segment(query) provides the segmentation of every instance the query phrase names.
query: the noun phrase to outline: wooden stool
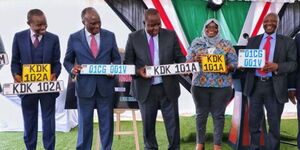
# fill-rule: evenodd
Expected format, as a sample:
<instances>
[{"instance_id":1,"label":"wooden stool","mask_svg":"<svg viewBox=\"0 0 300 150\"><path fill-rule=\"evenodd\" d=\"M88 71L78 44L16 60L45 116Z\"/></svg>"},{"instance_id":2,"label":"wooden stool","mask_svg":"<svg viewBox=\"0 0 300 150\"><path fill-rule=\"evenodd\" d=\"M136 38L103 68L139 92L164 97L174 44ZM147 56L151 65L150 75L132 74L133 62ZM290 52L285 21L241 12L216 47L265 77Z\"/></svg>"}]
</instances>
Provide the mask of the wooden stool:
<instances>
[{"instance_id":1,"label":"wooden stool","mask_svg":"<svg viewBox=\"0 0 300 150\"><path fill-rule=\"evenodd\" d=\"M120 139L120 135L134 135L135 137L135 142L136 150L140 150L138 134L137 124L135 111L139 110L137 109L114 109L114 113L116 114L116 129L114 133L114 134L118 136L118 139ZM131 111L132 113L132 115L133 131L121 131L120 128L121 124L120 123L120 118L121 114L125 112L126 111ZM100 138L99 131L98 133L95 149L98 150L99 150L100 144Z\"/></svg>"}]
</instances>

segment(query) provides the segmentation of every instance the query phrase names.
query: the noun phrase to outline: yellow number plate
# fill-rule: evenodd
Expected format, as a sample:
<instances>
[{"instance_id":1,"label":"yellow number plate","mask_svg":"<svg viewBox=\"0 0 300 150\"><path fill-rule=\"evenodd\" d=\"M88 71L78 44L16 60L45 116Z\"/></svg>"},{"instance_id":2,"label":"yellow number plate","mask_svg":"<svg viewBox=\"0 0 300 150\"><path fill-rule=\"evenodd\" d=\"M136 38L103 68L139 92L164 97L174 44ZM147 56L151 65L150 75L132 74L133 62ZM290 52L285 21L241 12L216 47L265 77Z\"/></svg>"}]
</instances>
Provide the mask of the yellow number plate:
<instances>
[{"instance_id":1,"label":"yellow number plate","mask_svg":"<svg viewBox=\"0 0 300 150\"><path fill-rule=\"evenodd\" d=\"M22 81L25 82L35 82L46 81L50 81L51 69L51 65L49 64L24 64L22 70Z\"/></svg>"},{"instance_id":2,"label":"yellow number plate","mask_svg":"<svg viewBox=\"0 0 300 150\"><path fill-rule=\"evenodd\" d=\"M226 66L225 59L224 55L216 54L210 54L212 55L207 55L207 56L202 58L202 71L205 72L226 72Z\"/></svg>"}]
</instances>

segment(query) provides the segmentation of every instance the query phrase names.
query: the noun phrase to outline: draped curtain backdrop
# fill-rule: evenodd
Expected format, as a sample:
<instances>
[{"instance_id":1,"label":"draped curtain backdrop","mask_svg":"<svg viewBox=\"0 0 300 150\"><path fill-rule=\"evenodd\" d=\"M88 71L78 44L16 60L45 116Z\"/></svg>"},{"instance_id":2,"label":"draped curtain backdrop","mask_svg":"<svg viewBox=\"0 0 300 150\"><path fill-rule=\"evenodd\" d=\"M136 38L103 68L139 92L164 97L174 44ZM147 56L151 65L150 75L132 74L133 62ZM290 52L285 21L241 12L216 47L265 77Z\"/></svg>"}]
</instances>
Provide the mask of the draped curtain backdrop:
<instances>
[{"instance_id":1,"label":"draped curtain backdrop","mask_svg":"<svg viewBox=\"0 0 300 150\"><path fill-rule=\"evenodd\" d=\"M278 27L278 31L276 31L280 34L286 35L287 36L294 37L296 33L298 33L300 29L300 1L293 3L286 3L284 6L284 10L283 8L279 15L281 18L281 20Z\"/></svg>"},{"instance_id":2,"label":"draped curtain backdrop","mask_svg":"<svg viewBox=\"0 0 300 150\"><path fill-rule=\"evenodd\" d=\"M201 36L203 25L207 19L212 18L216 18L220 22L221 26L221 33L222 37L226 39L231 41L235 46L238 40L246 18L251 2L247 2L243 1L244 2L234 1L225 1L221 8L217 11L213 11L213 10L207 7L208 2L204 0L171 0L174 6L179 19L186 36L189 43L195 38Z\"/></svg>"},{"instance_id":3,"label":"draped curtain backdrop","mask_svg":"<svg viewBox=\"0 0 300 150\"><path fill-rule=\"evenodd\" d=\"M145 9L147 9L146 5L142 2L144 1L136 0L104 0L120 18L127 26L131 31L134 31L145 28L143 22L144 18L143 14Z\"/></svg>"}]
</instances>

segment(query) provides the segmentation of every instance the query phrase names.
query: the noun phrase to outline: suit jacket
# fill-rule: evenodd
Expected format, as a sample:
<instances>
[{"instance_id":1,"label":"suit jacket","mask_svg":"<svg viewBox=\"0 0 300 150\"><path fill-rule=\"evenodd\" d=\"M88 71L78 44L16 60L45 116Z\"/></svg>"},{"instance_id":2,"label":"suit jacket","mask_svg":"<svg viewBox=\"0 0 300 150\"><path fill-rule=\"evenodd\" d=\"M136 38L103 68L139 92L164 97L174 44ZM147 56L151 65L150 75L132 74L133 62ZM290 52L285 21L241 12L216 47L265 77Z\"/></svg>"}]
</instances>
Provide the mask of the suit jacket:
<instances>
[{"instance_id":1,"label":"suit jacket","mask_svg":"<svg viewBox=\"0 0 300 150\"><path fill-rule=\"evenodd\" d=\"M296 58L297 56L296 48L294 40L285 36L278 34L276 36L276 42L274 55L273 62L278 64L278 70L272 73L272 78L273 86L277 100L281 103L284 103L288 101L288 91L287 87L288 81L287 75L295 70L297 66ZM245 84L244 93L246 96L250 96L252 94L255 80L254 78L255 76L255 70L257 69L247 69L246 79ZM248 40L247 49L258 49L263 36L263 34L256 36Z\"/></svg>"},{"instance_id":2,"label":"suit jacket","mask_svg":"<svg viewBox=\"0 0 300 150\"><path fill-rule=\"evenodd\" d=\"M64 60L64 66L71 75L71 70L74 66L75 60L78 65L85 64L120 64L121 60L116 42L115 37L113 33L107 30L103 29L100 30L100 45L98 54L96 58L94 57L88 44L86 38L85 33L85 29L83 29L70 35L68 43L67 50ZM78 97L92 97L97 90L101 96L109 96L114 94L114 78L103 75L83 75L77 74L77 80L75 84L76 93Z\"/></svg>"},{"instance_id":3,"label":"suit jacket","mask_svg":"<svg viewBox=\"0 0 300 150\"><path fill-rule=\"evenodd\" d=\"M290 73L289 79L289 83L288 84L289 88L296 88L296 95L298 100L300 97L300 77L299 79L300 75L300 65L298 65L296 72L295 70L291 75ZM295 38L296 45L297 51L297 60L298 64L300 64L300 33L298 33Z\"/></svg>"},{"instance_id":4,"label":"suit jacket","mask_svg":"<svg viewBox=\"0 0 300 150\"><path fill-rule=\"evenodd\" d=\"M11 66L11 70L12 74L17 74L22 75L22 65L25 64L32 64L31 47L30 29L19 32L17 33L16 33L13 40L12 53ZM44 41L43 52L43 63L51 64L51 73L55 73L58 77L59 76L61 71L60 54L60 47L59 40L58 36L49 32L46 32L44 36L42 37L41 42Z\"/></svg>"},{"instance_id":5,"label":"suit jacket","mask_svg":"<svg viewBox=\"0 0 300 150\"><path fill-rule=\"evenodd\" d=\"M124 64L134 64L137 70L138 69L145 66L145 65L149 66L153 66L150 53L146 32L143 28L141 30L134 32L129 35L126 47L125 57ZM161 29L158 35L159 47L159 55L160 65L167 64L182 63L186 61L185 57L182 53L178 41L177 36L174 31L163 29ZM138 100L142 102L146 100L147 97L150 90L151 84L151 79L146 79L140 76L134 76L131 85L131 90L130 94ZM170 76L162 76L163 86L165 90L167 97L172 100L177 100L180 94L180 90L179 83L175 75Z\"/></svg>"}]
</instances>

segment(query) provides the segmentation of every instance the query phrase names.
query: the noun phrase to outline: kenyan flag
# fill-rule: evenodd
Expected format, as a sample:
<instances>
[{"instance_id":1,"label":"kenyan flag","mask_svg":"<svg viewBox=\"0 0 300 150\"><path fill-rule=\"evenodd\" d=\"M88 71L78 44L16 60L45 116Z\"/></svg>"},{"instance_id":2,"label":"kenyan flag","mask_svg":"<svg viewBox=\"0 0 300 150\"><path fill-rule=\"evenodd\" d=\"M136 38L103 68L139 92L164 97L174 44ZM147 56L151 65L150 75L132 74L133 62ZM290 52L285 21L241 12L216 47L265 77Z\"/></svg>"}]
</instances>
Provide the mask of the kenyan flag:
<instances>
[{"instance_id":1,"label":"kenyan flag","mask_svg":"<svg viewBox=\"0 0 300 150\"><path fill-rule=\"evenodd\" d=\"M246 33L250 36L254 36L258 34L263 33L262 24L263 19L266 14L270 12L278 13L286 1L276 2L266 2L253 0L243 1L225 1L221 8L217 11L213 11L213 10L207 7L208 3L206 0L144 0L144 2L148 8L154 8L158 9L161 15L165 28L174 29L178 35L184 48L183 52L185 53L189 45L194 38L201 36L203 25L207 19L212 18L216 18L220 22L221 26L221 34L223 38L231 41L235 45L245 45L247 40L243 38L243 34Z\"/></svg>"}]
</instances>

